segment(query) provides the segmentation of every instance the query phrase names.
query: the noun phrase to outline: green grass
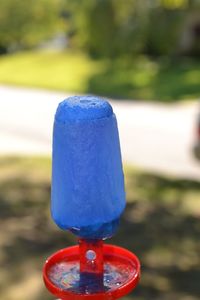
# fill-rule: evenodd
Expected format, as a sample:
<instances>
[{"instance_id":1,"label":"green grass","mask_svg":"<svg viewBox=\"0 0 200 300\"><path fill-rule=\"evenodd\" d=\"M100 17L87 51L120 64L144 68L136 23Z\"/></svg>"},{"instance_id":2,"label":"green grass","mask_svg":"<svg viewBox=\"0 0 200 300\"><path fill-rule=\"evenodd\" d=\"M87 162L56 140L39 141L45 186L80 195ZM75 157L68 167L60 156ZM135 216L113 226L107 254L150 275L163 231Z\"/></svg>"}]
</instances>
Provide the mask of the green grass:
<instances>
[{"instance_id":1,"label":"green grass","mask_svg":"<svg viewBox=\"0 0 200 300\"><path fill-rule=\"evenodd\" d=\"M91 74L95 74L95 69L99 70L101 66L93 62L83 55L70 53L42 52L25 52L0 58L0 83L19 85L33 87L45 88L49 89L83 93L87 88L87 82Z\"/></svg>"},{"instance_id":2,"label":"green grass","mask_svg":"<svg viewBox=\"0 0 200 300\"><path fill-rule=\"evenodd\" d=\"M44 88L75 93L94 93L105 96L120 98L141 100L153 100L169 102L179 100L192 99L196 99L200 97L200 62L184 58L173 61L166 59L155 60L142 56L138 57L130 64L122 60L111 62L104 60L99 61L93 60L82 53L64 52L49 52L33 51L31 52L24 52L0 57L0 83L5 84L10 84L23 86Z\"/></svg>"},{"instance_id":3,"label":"green grass","mask_svg":"<svg viewBox=\"0 0 200 300\"><path fill-rule=\"evenodd\" d=\"M200 261L199 257L200 245L200 224L199 220L200 212L200 182L167 177L129 168L125 168L127 199L128 203L121 220L120 228L116 235L108 241L125 247L135 252L140 258L142 265L142 275L140 284L134 292L126 297L126 299L149 300L189 300L197 300L200 296ZM50 190L50 175L51 171L50 160L46 158L32 158L0 157L0 224L1 228L0 243L0 294L2 300L45 300L56 299L49 295L43 284L41 274L42 265L47 257L56 250L76 243L73 234L59 230L51 220L49 208Z\"/></svg>"}]
</instances>

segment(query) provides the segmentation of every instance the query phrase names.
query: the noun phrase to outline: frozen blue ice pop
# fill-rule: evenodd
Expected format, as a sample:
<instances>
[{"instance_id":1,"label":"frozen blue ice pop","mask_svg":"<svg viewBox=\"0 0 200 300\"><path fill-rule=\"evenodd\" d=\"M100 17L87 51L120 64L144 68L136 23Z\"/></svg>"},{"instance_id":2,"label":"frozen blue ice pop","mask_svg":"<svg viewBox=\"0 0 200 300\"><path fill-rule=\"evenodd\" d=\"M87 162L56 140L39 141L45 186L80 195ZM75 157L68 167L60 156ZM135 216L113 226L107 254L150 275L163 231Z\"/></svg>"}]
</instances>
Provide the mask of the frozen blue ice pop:
<instances>
[{"instance_id":1,"label":"frozen blue ice pop","mask_svg":"<svg viewBox=\"0 0 200 300\"><path fill-rule=\"evenodd\" d=\"M125 207L125 197L124 180L121 157L119 138L116 118L111 106L106 100L92 96L75 96L67 99L60 103L55 114L53 137L52 185L51 200L51 210L52 218L59 227L65 230L70 230L80 237L91 239L103 239L112 236L115 232L118 226L119 219Z\"/></svg>"}]
</instances>

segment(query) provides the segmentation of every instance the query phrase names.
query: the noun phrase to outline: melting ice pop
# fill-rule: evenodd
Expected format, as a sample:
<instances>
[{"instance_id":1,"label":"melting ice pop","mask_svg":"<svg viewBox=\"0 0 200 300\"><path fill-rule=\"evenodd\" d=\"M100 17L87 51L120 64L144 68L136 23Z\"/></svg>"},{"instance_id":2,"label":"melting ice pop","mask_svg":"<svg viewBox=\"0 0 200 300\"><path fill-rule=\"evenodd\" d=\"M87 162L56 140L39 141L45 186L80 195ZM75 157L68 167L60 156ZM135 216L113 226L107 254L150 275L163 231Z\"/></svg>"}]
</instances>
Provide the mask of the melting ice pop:
<instances>
[{"instance_id":1,"label":"melting ice pop","mask_svg":"<svg viewBox=\"0 0 200 300\"><path fill-rule=\"evenodd\" d=\"M121 158L117 121L111 105L104 99L92 96L75 96L67 99L60 103L57 109L55 116L53 138L52 186L51 201L51 209L52 217L57 225L61 228L70 230L74 233L83 238L96 239L104 239L113 235L118 227L119 218L123 211L125 206L125 198L124 181Z\"/></svg>"}]
</instances>

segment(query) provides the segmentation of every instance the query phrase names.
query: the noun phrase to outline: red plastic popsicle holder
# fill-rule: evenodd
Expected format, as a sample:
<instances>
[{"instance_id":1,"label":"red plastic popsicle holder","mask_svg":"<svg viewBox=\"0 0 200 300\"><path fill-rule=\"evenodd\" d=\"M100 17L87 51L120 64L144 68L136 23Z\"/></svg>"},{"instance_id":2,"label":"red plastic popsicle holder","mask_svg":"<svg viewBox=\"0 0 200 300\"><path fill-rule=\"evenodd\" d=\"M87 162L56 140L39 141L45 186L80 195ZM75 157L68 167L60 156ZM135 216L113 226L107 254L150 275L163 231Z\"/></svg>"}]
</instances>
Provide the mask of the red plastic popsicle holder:
<instances>
[{"instance_id":1,"label":"red plastic popsicle holder","mask_svg":"<svg viewBox=\"0 0 200 300\"><path fill-rule=\"evenodd\" d=\"M120 298L127 294L136 287L140 276L140 263L137 257L131 252L123 248L113 245L103 244L102 240L87 240L79 239L79 245L70 247L60 250L47 259L43 269L43 276L45 284L48 290L59 299L66 300L81 300L84 298L90 300L101 300L99 299L110 300Z\"/></svg>"}]
</instances>

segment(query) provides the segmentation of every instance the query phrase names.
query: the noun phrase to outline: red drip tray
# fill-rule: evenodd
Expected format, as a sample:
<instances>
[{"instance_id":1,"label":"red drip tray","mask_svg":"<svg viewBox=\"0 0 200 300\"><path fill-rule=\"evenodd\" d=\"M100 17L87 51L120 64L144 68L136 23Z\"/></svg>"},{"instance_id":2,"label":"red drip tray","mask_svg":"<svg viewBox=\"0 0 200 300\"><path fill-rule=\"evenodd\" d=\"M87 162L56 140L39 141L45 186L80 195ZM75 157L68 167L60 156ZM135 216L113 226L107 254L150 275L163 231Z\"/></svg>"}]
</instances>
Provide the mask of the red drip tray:
<instances>
[{"instance_id":1,"label":"red drip tray","mask_svg":"<svg viewBox=\"0 0 200 300\"><path fill-rule=\"evenodd\" d=\"M46 287L55 296L63 300L81 300L86 297L88 300L97 299L97 300L116 299L122 297L135 288L139 280L140 274L140 263L137 257L129 251L123 248L112 245L103 245L104 269L103 276L98 278L93 275L89 277L84 274L80 274L79 261L79 246L75 246L63 249L57 252L47 259L43 269L43 276Z\"/></svg>"}]
</instances>

